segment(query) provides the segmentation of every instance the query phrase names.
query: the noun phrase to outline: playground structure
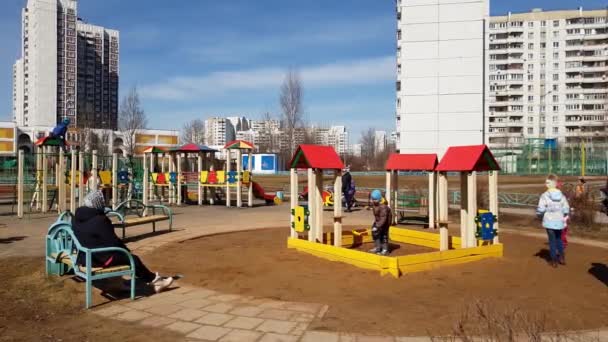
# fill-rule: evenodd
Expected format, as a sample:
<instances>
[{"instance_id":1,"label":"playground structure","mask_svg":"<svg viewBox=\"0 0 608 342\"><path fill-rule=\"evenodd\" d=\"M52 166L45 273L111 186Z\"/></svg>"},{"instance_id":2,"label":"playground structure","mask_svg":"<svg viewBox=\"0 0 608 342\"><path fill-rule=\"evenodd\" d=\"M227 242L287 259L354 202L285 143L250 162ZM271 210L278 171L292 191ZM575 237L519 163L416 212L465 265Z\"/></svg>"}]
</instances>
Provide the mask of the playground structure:
<instances>
[{"instance_id":1,"label":"playground structure","mask_svg":"<svg viewBox=\"0 0 608 342\"><path fill-rule=\"evenodd\" d=\"M111 170L99 170L99 157L96 150L89 154L72 149L69 153L64 152L57 138L44 137L35 142L36 154L35 152L34 187L30 203L30 210L45 213L52 210L54 205L58 213L68 210L75 213L76 207L81 206L87 193L96 189L105 190L111 190L106 199L111 201L111 205L114 209L123 200L130 199L132 191L131 176L132 172L128 170L118 170L119 158L117 153L112 154ZM20 151L18 155L17 202L17 217L22 218L24 213L26 168L24 151Z\"/></svg>"},{"instance_id":2,"label":"playground structure","mask_svg":"<svg viewBox=\"0 0 608 342\"><path fill-rule=\"evenodd\" d=\"M334 186L336 199L341 197L341 171L344 165L332 147L300 144L290 163L291 193L297 193L298 179L297 170L306 169L308 177L308 195L308 205L299 205L297 196L291 197L291 228L287 243L288 247L333 261L343 262L362 268L380 271L381 275L390 274L396 278L407 273L427 270L447 265L464 263L492 257L503 257L503 245L498 242L496 218L498 212L497 189L497 174L499 167L486 145L450 147L438 165L436 155L406 155L402 157L393 157L387 165L387 201L394 204L396 199L398 170L421 171L429 172L429 200L428 220L429 227L439 227L439 234L392 226L389 231L389 239L394 242L416 245L438 249L434 252L394 257L377 255L351 249L356 245L372 242L371 229L360 229L342 232L342 214L341 201L334 201L334 233L323 233L323 203L321 199L323 188L322 176L324 171L333 171L335 176ZM448 172L460 172L463 197L461 202L460 237L448 235ZM488 172L490 187L490 211L478 215L476 199L476 172Z\"/></svg>"}]
</instances>

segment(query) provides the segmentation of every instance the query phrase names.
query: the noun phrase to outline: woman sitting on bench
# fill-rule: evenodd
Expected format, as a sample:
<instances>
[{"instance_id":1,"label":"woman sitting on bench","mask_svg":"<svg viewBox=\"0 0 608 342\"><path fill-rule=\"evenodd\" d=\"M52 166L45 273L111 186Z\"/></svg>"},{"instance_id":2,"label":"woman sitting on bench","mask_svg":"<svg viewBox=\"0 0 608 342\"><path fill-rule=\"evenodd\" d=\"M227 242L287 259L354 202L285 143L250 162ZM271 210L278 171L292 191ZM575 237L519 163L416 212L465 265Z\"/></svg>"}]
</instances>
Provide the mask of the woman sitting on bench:
<instances>
[{"instance_id":1,"label":"woman sitting on bench","mask_svg":"<svg viewBox=\"0 0 608 342\"><path fill-rule=\"evenodd\" d=\"M72 228L76 237L83 247L88 248L119 247L131 252L119 237L115 234L113 225L109 218L104 214L105 204L104 197L102 191L95 191L86 196L84 202L84 206L77 208L72 224ZM160 292L169 287L173 281L173 277L162 277L157 273L151 272L142 262L138 256L132 254L134 262L136 277L141 279L153 287L156 293ZM92 267L106 267L122 265L129 265L129 258L123 253L108 252L106 253L97 253L92 255ZM77 258L77 263L83 266L86 262L84 253L80 253Z\"/></svg>"}]
</instances>

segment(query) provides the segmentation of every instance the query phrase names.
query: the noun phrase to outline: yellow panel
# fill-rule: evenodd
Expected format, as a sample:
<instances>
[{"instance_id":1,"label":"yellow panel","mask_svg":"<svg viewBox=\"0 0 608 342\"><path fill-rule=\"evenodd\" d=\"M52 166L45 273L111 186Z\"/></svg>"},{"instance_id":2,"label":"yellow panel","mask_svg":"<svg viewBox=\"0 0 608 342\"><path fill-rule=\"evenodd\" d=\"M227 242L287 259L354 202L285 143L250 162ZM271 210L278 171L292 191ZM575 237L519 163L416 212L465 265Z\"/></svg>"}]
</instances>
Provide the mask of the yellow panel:
<instances>
[{"instance_id":1,"label":"yellow panel","mask_svg":"<svg viewBox=\"0 0 608 342\"><path fill-rule=\"evenodd\" d=\"M99 171L99 176L101 183L101 185L111 185L112 180L112 176L111 171L103 170L105 171Z\"/></svg>"},{"instance_id":2,"label":"yellow panel","mask_svg":"<svg viewBox=\"0 0 608 342\"><path fill-rule=\"evenodd\" d=\"M199 177L200 183L204 184L207 183L208 179L208 176L209 172L207 171L204 171L200 172L200 179Z\"/></svg>"},{"instance_id":3,"label":"yellow panel","mask_svg":"<svg viewBox=\"0 0 608 342\"><path fill-rule=\"evenodd\" d=\"M243 181L242 179L243 184L249 184L249 183L251 179L251 173L248 171L244 171L243 174Z\"/></svg>"},{"instance_id":4,"label":"yellow panel","mask_svg":"<svg viewBox=\"0 0 608 342\"><path fill-rule=\"evenodd\" d=\"M80 178L80 171L77 170L75 176L76 184L77 186ZM72 170L68 171L67 181L68 181L67 185L71 185L71 171ZM39 181L41 184L42 180L42 171L39 171L39 175L40 179Z\"/></svg>"},{"instance_id":5,"label":"yellow panel","mask_svg":"<svg viewBox=\"0 0 608 342\"><path fill-rule=\"evenodd\" d=\"M14 133L15 129L13 128L0 128L0 139L14 139L15 135Z\"/></svg>"},{"instance_id":6,"label":"yellow panel","mask_svg":"<svg viewBox=\"0 0 608 342\"><path fill-rule=\"evenodd\" d=\"M306 209L302 206L296 206L294 210L294 230L297 232L301 233L305 231L306 230L307 222L307 218L305 214Z\"/></svg>"},{"instance_id":7,"label":"yellow panel","mask_svg":"<svg viewBox=\"0 0 608 342\"><path fill-rule=\"evenodd\" d=\"M158 144L176 145L178 142L177 136L171 135L172 136L163 135L159 135L158 138Z\"/></svg>"},{"instance_id":8,"label":"yellow panel","mask_svg":"<svg viewBox=\"0 0 608 342\"><path fill-rule=\"evenodd\" d=\"M156 141L156 137L155 135L137 134L136 134L135 138L135 142L138 144L150 144L151 142L153 145Z\"/></svg>"},{"instance_id":9,"label":"yellow panel","mask_svg":"<svg viewBox=\"0 0 608 342\"><path fill-rule=\"evenodd\" d=\"M226 180L225 171L217 171L217 182L218 184L222 184L225 183Z\"/></svg>"},{"instance_id":10,"label":"yellow panel","mask_svg":"<svg viewBox=\"0 0 608 342\"><path fill-rule=\"evenodd\" d=\"M158 173L154 173L150 174L152 175L152 181L155 185L157 183Z\"/></svg>"},{"instance_id":11,"label":"yellow panel","mask_svg":"<svg viewBox=\"0 0 608 342\"><path fill-rule=\"evenodd\" d=\"M0 152L13 152L14 150L14 142L10 141L0 141Z\"/></svg>"}]
</instances>

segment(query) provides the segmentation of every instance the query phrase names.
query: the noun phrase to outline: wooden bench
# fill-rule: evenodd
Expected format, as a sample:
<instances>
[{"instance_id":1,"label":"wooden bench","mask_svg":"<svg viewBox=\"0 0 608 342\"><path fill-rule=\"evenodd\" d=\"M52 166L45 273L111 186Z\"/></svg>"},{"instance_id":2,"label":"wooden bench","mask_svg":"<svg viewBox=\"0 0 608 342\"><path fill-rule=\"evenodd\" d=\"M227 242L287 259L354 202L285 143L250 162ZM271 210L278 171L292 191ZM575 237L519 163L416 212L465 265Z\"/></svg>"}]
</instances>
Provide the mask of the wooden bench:
<instances>
[{"instance_id":1,"label":"wooden bench","mask_svg":"<svg viewBox=\"0 0 608 342\"><path fill-rule=\"evenodd\" d=\"M47 276L52 275L57 275L61 276L71 271L76 276L85 280L85 306L88 310L92 303L92 282L96 280L109 278L126 276L130 277L130 298L135 300L135 267L133 257L126 249L113 247L88 249L82 246L73 233L70 223L62 220L54 223L48 230L46 238L46 252L45 256ZM93 254L101 252L113 252L126 254L129 260L129 264L113 266L105 268L92 266L92 258ZM77 256L79 252L84 253L86 262L85 265L76 265Z\"/></svg>"},{"instance_id":2,"label":"wooden bench","mask_svg":"<svg viewBox=\"0 0 608 342\"><path fill-rule=\"evenodd\" d=\"M0 185L0 204L9 204L12 206L11 209L11 213L13 213L15 204L17 204L17 186L15 185L10 185L2 184L4 185Z\"/></svg>"},{"instance_id":3,"label":"wooden bench","mask_svg":"<svg viewBox=\"0 0 608 342\"><path fill-rule=\"evenodd\" d=\"M118 205L116 209L108 211L106 214L111 218L116 218L113 222L114 228L122 228L122 238L125 239L125 229L129 227L151 223L153 228L154 233L156 230L156 222L168 220L169 222L169 231L172 231L172 212L168 207L161 205L144 205L142 201L132 199L123 202Z\"/></svg>"}]
</instances>

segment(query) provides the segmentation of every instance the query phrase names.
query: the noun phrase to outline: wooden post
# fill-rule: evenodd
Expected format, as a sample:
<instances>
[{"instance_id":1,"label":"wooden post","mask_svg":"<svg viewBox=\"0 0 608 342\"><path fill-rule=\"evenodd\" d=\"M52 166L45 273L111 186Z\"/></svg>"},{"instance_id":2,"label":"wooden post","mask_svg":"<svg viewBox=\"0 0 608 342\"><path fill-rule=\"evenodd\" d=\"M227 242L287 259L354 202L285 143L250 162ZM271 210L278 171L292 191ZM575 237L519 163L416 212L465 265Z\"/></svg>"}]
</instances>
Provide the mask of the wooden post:
<instances>
[{"instance_id":1,"label":"wooden post","mask_svg":"<svg viewBox=\"0 0 608 342\"><path fill-rule=\"evenodd\" d=\"M498 171L489 171L489 209L492 214L498 219L494 223L494 227L498 232L499 227L498 216L499 218L498 196L497 198L498 190ZM497 234L493 239L493 243L499 243L499 238Z\"/></svg>"},{"instance_id":2,"label":"wooden post","mask_svg":"<svg viewBox=\"0 0 608 342\"><path fill-rule=\"evenodd\" d=\"M198 206L202 205L203 200L202 195L202 189L200 179L201 172L203 171L203 157L201 152L199 152L197 158L198 166L197 164L198 173L198 177L199 181L197 182L197 186Z\"/></svg>"},{"instance_id":3,"label":"wooden post","mask_svg":"<svg viewBox=\"0 0 608 342\"><path fill-rule=\"evenodd\" d=\"M160 157L161 167L161 172L164 173L166 172L165 165L165 161L167 158L166 154L163 153L161 159Z\"/></svg>"},{"instance_id":4,"label":"wooden post","mask_svg":"<svg viewBox=\"0 0 608 342\"><path fill-rule=\"evenodd\" d=\"M77 162L76 152L75 150L71 150L71 159L70 182L70 209L71 213L75 213L76 207L76 187L78 180L76 176L77 170L76 164Z\"/></svg>"},{"instance_id":5,"label":"wooden post","mask_svg":"<svg viewBox=\"0 0 608 342\"><path fill-rule=\"evenodd\" d=\"M177 205L182 205L182 166L181 168L182 162L182 156L180 152L178 152L177 155Z\"/></svg>"},{"instance_id":6,"label":"wooden post","mask_svg":"<svg viewBox=\"0 0 608 342\"><path fill-rule=\"evenodd\" d=\"M308 233L308 241L314 242L315 240L317 227L316 224L316 219L317 215L316 210L317 210L316 201L318 200L316 197L316 185L315 174L312 168L307 169L308 193L308 207L310 215L309 220L310 229Z\"/></svg>"},{"instance_id":7,"label":"wooden post","mask_svg":"<svg viewBox=\"0 0 608 342\"><path fill-rule=\"evenodd\" d=\"M316 191L316 213L317 211L316 221L317 231L316 229L315 239L322 244L323 240L324 226L323 215L323 203L322 199L323 187L323 170L318 169L315 171ZM341 201L341 198L334 198L334 206L337 201Z\"/></svg>"},{"instance_id":8,"label":"wooden post","mask_svg":"<svg viewBox=\"0 0 608 342\"><path fill-rule=\"evenodd\" d=\"M447 173L443 172L439 173L438 188L439 201L438 202L439 220L440 242L440 251L445 251L449 249L448 216L449 203L448 198L448 184Z\"/></svg>"},{"instance_id":9,"label":"wooden post","mask_svg":"<svg viewBox=\"0 0 608 342\"><path fill-rule=\"evenodd\" d=\"M19 148L18 155L18 171L17 194L17 201L18 199L17 208L18 218L23 218L24 210L23 206L24 200L24 151Z\"/></svg>"},{"instance_id":10,"label":"wooden post","mask_svg":"<svg viewBox=\"0 0 608 342\"><path fill-rule=\"evenodd\" d=\"M242 174L243 170L242 165L242 150L238 149L236 154L237 154L236 166L237 178L236 196L237 198L237 207L240 208L242 207Z\"/></svg>"},{"instance_id":11,"label":"wooden post","mask_svg":"<svg viewBox=\"0 0 608 342\"><path fill-rule=\"evenodd\" d=\"M92 184L93 190L91 191L97 191L98 189L98 181L97 183L98 175L98 168L97 170L98 165L98 161L97 150L93 150L92 161L92 175L91 173L92 180Z\"/></svg>"},{"instance_id":12,"label":"wooden post","mask_svg":"<svg viewBox=\"0 0 608 342\"><path fill-rule=\"evenodd\" d=\"M149 162L149 172L153 174L155 170L154 165L154 153L150 153L150 157L148 162L145 158L144 159L144 163ZM149 182L148 189L149 193L148 196L149 200L153 200L154 198L154 186L150 179L146 179L146 182Z\"/></svg>"},{"instance_id":13,"label":"wooden post","mask_svg":"<svg viewBox=\"0 0 608 342\"><path fill-rule=\"evenodd\" d=\"M58 194L57 207L58 213L62 213L66 208L66 187L65 180L66 182L65 171L65 154L63 148L59 148L59 155L57 165L57 181L56 181L58 189Z\"/></svg>"},{"instance_id":14,"label":"wooden post","mask_svg":"<svg viewBox=\"0 0 608 342\"><path fill-rule=\"evenodd\" d=\"M385 186L386 190L385 194L387 203L390 207L394 209L393 203L393 199L392 192L393 194L392 179L393 175L392 174L392 170L387 170L386 173L385 181L386 185Z\"/></svg>"},{"instance_id":15,"label":"wooden post","mask_svg":"<svg viewBox=\"0 0 608 342\"><path fill-rule=\"evenodd\" d=\"M78 159L79 178L78 183L78 202L79 206L82 206L84 202L85 185L84 184L84 152L79 152Z\"/></svg>"},{"instance_id":16,"label":"wooden post","mask_svg":"<svg viewBox=\"0 0 608 342\"><path fill-rule=\"evenodd\" d=\"M231 206L231 192L230 185L227 180L228 180L228 174L231 170L231 154L232 154L230 149L227 149L226 162L226 167L225 169L226 177L225 181L226 185L226 206L229 207Z\"/></svg>"},{"instance_id":17,"label":"wooden post","mask_svg":"<svg viewBox=\"0 0 608 342\"><path fill-rule=\"evenodd\" d=\"M37 151L36 158L36 187L35 191L36 205L36 209L39 210L41 209L41 205L42 191L41 192L42 181L41 177L43 165L44 158L43 157L44 152L44 147L40 146L35 147Z\"/></svg>"},{"instance_id":18,"label":"wooden post","mask_svg":"<svg viewBox=\"0 0 608 342\"><path fill-rule=\"evenodd\" d=\"M112 157L112 208L115 209L119 203L118 202L118 154L113 152Z\"/></svg>"},{"instance_id":19,"label":"wooden post","mask_svg":"<svg viewBox=\"0 0 608 342\"><path fill-rule=\"evenodd\" d=\"M436 188L436 173L432 170L428 175L429 179L428 190L428 225L430 230L436 228L435 221L436 216L435 209L435 204L436 198L435 200Z\"/></svg>"},{"instance_id":20,"label":"wooden post","mask_svg":"<svg viewBox=\"0 0 608 342\"><path fill-rule=\"evenodd\" d=\"M334 246L341 247L342 237L342 174L342 170L336 170L336 175L334 185Z\"/></svg>"},{"instance_id":21,"label":"wooden post","mask_svg":"<svg viewBox=\"0 0 608 342\"><path fill-rule=\"evenodd\" d=\"M468 180L467 172L460 172L460 212L461 248L469 248L468 239L468 219L469 215L468 210L468 188L467 184Z\"/></svg>"},{"instance_id":22,"label":"wooden post","mask_svg":"<svg viewBox=\"0 0 608 342\"><path fill-rule=\"evenodd\" d=\"M42 213L46 213L48 209L48 166L49 150L50 150L48 146L43 146L42 149L43 152L42 167Z\"/></svg>"},{"instance_id":23,"label":"wooden post","mask_svg":"<svg viewBox=\"0 0 608 342\"><path fill-rule=\"evenodd\" d=\"M290 168L290 203L291 213L298 205L298 177L296 168ZM294 215L290 215L290 238L297 238L298 234L293 227L293 223L296 221Z\"/></svg>"},{"instance_id":24,"label":"wooden post","mask_svg":"<svg viewBox=\"0 0 608 342\"><path fill-rule=\"evenodd\" d=\"M248 155L248 169L249 173L248 194L248 206L251 207L253 206L253 157L252 150L249 150Z\"/></svg>"},{"instance_id":25,"label":"wooden post","mask_svg":"<svg viewBox=\"0 0 608 342\"><path fill-rule=\"evenodd\" d=\"M467 175L468 181L468 192L467 196L468 202L467 209L468 213L467 230L468 248L477 247L476 229L477 223L476 225L475 219L477 215L477 175L474 170Z\"/></svg>"},{"instance_id":26,"label":"wooden post","mask_svg":"<svg viewBox=\"0 0 608 342\"><path fill-rule=\"evenodd\" d=\"M142 200L144 204L144 205L148 205L149 201L149 179L150 175L149 174L148 163L147 163L145 154L144 153L143 166L143 170L142 191Z\"/></svg>"},{"instance_id":27,"label":"wooden post","mask_svg":"<svg viewBox=\"0 0 608 342\"><path fill-rule=\"evenodd\" d=\"M391 208L393 209L393 218L394 224L397 224L397 217L396 213L398 209L398 203L399 197L398 199L399 193L398 194L399 184L399 177L398 170L393 170L392 175L392 195L393 203Z\"/></svg>"}]
</instances>

